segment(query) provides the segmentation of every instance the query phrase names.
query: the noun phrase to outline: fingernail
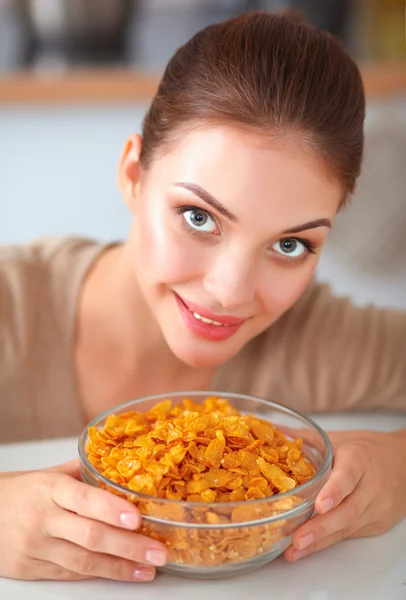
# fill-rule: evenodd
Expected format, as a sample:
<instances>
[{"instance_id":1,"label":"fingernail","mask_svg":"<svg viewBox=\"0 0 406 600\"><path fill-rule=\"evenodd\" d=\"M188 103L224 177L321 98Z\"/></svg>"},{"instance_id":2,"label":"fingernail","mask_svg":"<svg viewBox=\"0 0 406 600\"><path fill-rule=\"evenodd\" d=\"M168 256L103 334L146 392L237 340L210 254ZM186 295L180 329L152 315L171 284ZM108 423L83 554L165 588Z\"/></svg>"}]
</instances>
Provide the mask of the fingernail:
<instances>
[{"instance_id":1,"label":"fingernail","mask_svg":"<svg viewBox=\"0 0 406 600\"><path fill-rule=\"evenodd\" d=\"M327 498L321 502L320 509L322 514L326 513L327 512L332 509L333 505L333 501L332 498Z\"/></svg>"},{"instance_id":2,"label":"fingernail","mask_svg":"<svg viewBox=\"0 0 406 600\"><path fill-rule=\"evenodd\" d=\"M140 518L138 514L133 512L124 512L120 514L120 521L126 528L131 529L135 529L139 527L140 523Z\"/></svg>"},{"instance_id":3,"label":"fingernail","mask_svg":"<svg viewBox=\"0 0 406 600\"><path fill-rule=\"evenodd\" d=\"M299 537L296 544L299 550L302 550L309 546L313 541L314 537L313 534L309 533Z\"/></svg>"},{"instance_id":4,"label":"fingernail","mask_svg":"<svg viewBox=\"0 0 406 600\"><path fill-rule=\"evenodd\" d=\"M133 575L134 579L142 581L151 581L153 580L155 575L155 571L146 567L137 567L134 571Z\"/></svg>"},{"instance_id":5,"label":"fingernail","mask_svg":"<svg viewBox=\"0 0 406 600\"><path fill-rule=\"evenodd\" d=\"M155 566L163 566L166 562L166 555L165 551L157 549L152 549L154 550L149 550L147 551L145 556L146 562L147 562Z\"/></svg>"},{"instance_id":6,"label":"fingernail","mask_svg":"<svg viewBox=\"0 0 406 600\"><path fill-rule=\"evenodd\" d=\"M301 558L304 554L302 551L293 551L292 554L292 559L295 561Z\"/></svg>"}]
</instances>

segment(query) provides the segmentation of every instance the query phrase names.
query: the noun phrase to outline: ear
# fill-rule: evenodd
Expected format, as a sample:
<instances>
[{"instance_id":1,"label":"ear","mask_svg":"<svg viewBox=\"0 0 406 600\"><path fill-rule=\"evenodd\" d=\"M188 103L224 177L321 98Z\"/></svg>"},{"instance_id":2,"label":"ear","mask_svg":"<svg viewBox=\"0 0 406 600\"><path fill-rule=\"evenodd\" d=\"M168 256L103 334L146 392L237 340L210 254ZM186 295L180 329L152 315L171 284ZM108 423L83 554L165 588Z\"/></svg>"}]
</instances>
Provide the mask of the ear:
<instances>
[{"instance_id":1,"label":"ear","mask_svg":"<svg viewBox=\"0 0 406 600\"><path fill-rule=\"evenodd\" d=\"M142 146L142 138L137 134L132 134L127 140L121 155L118 168L118 184L121 192L126 203L132 212L135 212L137 195L138 193L141 170L139 159Z\"/></svg>"}]
</instances>

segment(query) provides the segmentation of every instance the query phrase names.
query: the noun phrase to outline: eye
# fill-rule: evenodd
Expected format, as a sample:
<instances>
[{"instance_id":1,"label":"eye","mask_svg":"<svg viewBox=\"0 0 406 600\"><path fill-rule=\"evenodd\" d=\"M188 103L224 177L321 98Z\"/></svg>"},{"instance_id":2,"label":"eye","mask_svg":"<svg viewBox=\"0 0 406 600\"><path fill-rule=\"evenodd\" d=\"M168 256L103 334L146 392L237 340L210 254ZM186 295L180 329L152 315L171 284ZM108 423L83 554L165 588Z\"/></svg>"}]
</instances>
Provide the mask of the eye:
<instances>
[{"instance_id":1,"label":"eye","mask_svg":"<svg viewBox=\"0 0 406 600\"><path fill-rule=\"evenodd\" d=\"M296 238L284 238L273 244L272 248L278 253L282 255L292 259L296 259L304 256L305 252L311 251L310 245Z\"/></svg>"},{"instance_id":2,"label":"eye","mask_svg":"<svg viewBox=\"0 0 406 600\"><path fill-rule=\"evenodd\" d=\"M216 223L214 219L210 214L203 210L199 209L188 209L183 211L183 217L188 225L193 229L209 233L214 233L217 228Z\"/></svg>"}]
</instances>

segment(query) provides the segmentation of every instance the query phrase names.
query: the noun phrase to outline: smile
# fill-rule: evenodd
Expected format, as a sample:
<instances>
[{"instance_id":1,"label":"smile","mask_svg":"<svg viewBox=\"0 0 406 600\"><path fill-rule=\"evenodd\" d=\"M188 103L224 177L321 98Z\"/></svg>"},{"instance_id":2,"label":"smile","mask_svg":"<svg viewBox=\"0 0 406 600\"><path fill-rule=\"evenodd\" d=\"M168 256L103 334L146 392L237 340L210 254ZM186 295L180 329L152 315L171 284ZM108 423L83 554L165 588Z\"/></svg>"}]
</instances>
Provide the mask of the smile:
<instances>
[{"instance_id":1,"label":"smile","mask_svg":"<svg viewBox=\"0 0 406 600\"><path fill-rule=\"evenodd\" d=\"M189 309L192 314L193 314L194 318L203 322L204 323L213 325L219 327L225 327L230 326L223 323L217 322L219 321L214 321L204 317L195 312L194 312Z\"/></svg>"},{"instance_id":2,"label":"smile","mask_svg":"<svg viewBox=\"0 0 406 600\"><path fill-rule=\"evenodd\" d=\"M230 316L218 316L203 308L187 300L183 300L178 294L174 293L176 300L185 324L193 334L211 341L219 341L227 339L236 333L247 319L240 319Z\"/></svg>"}]
</instances>

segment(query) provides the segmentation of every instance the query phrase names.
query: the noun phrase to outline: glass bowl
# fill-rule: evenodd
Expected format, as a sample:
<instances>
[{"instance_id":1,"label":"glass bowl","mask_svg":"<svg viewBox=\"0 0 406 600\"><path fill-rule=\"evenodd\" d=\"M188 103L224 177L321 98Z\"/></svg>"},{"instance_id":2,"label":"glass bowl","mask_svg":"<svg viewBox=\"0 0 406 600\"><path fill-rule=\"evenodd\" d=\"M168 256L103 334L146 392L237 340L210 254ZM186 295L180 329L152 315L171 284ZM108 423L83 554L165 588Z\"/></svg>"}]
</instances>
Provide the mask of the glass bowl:
<instances>
[{"instance_id":1,"label":"glass bowl","mask_svg":"<svg viewBox=\"0 0 406 600\"><path fill-rule=\"evenodd\" d=\"M79 440L79 451L81 475L83 481L91 485L101 487L125 498L137 506L142 514L142 525L138 532L166 543L170 558L161 571L186 577L203 578L222 578L251 571L263 566L276 558L290 545L292 535L299 526L313 515L315 498L328 479L331 469L333 453L328 437L318 425L309 418L281 405L255 397L238 394L211 391L203 392L189 391L145 397L125 403L106 411L92 421L84 430ZM303 451L314 465L316 473L313 478L291 490L265 498L232 502L192 502L158 498L133 491L108 479L95 469L87 457L88 427L103 428L107 417L132 411L147 412L157 403L167 399L172 400L172 406L187 398L199 404L209 396L224 398L242 414L251 414L271 422L288 438L293 440L299 437L303 440Z\"/></svg>"}]
</instances>

